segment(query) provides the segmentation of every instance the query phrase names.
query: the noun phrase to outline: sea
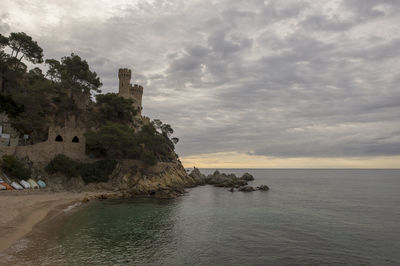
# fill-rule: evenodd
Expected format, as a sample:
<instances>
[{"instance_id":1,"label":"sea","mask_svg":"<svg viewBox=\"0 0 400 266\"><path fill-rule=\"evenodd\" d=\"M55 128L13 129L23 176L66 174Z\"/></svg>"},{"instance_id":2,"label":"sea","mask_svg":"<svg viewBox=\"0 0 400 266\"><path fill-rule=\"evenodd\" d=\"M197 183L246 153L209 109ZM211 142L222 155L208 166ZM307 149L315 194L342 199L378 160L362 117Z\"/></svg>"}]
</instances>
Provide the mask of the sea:
<instances>
[{"instance_id":1,"label":"sea","mask_svg":"<svg viewBox=\"0 0 400 266\"><path fill-rule=\"evenodd\" d=\"M186 194L176 199L166 200L143 198L127 200L106 200L87 204L72 211L57 223L57 228L43 229L43 239L35 249L36 255L32 261L42 265L400 265L400 170L321 169L218 169L222 172L240 175L247 171L256 178L250 185L255 186L263 184L270 186L270 191L240 192L230 192L225 188L204 186L188 189ZM200 169L205 174L211 173L216 169Z\"/></svg>"}]
</instances>

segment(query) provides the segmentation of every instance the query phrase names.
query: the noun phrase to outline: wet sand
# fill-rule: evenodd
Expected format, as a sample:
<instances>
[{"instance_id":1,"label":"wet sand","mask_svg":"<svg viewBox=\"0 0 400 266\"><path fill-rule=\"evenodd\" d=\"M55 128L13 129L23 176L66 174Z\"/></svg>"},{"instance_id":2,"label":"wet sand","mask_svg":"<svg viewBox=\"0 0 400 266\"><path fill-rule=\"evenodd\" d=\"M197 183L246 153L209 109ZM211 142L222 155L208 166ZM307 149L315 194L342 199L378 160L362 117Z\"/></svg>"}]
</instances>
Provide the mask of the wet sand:
<instances>
[{"instance_id":1,"label":"wet sand","mask_svg":"<svg viewBox=\"0 0 400 266\"><path fill-rule=\"evenodd\" d=\"M93 199L105 194L112 194L109 192L84 192L80 193L66 192L53 192L37 190L25 190L23 191L0 191L0 253L6 253L8 248L25 236L31 232L35 225L61 214L67 209L78 204L87 199Z\"/></svg>"}]
</instances>

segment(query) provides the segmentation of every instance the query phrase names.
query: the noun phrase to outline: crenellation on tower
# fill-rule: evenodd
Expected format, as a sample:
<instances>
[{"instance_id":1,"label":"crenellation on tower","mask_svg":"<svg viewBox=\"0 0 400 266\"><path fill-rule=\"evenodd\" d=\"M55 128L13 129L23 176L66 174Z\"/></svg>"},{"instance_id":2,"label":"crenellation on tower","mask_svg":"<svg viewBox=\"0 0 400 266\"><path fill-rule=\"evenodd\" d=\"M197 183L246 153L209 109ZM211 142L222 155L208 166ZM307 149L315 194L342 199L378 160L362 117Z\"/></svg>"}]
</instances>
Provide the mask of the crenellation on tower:
<instances>
[{"instance_id":1,"label":"crenellation on tower","mask_svg":"<svg viewBox=\"0 0 400 266\"><path fill-rule=\"evenodd\" d=\"M119 95L122 97L133 100L133 105L136 110L138 110L138 115L141 115L142 105L142 103L143 87L137 84L132 85L130 82L131 80L131 70L126 68L122 68L118 70L119 84Z\"/></svg>"}]
</instances>

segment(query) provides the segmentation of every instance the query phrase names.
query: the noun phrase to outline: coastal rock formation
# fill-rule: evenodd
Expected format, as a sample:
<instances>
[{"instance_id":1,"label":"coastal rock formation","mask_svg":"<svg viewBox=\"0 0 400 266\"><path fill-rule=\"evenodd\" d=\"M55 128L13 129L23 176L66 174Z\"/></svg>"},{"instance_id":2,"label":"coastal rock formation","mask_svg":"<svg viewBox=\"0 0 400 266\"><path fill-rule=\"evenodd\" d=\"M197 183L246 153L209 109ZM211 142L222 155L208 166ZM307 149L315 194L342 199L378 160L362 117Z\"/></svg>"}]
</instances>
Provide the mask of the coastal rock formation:
<instances>
[{"instance_id":1,"label":"coastal rock formation","mask_svg":"<svg viewBox=\"0 0 400 266\"><path fill-rule=\"evenodd\" d=\"M230 174L220 173L217 169L213 174L208 176L205 180L206 184L215 185L213 186L220 187L234 187L236 188L247 185L247 181L237 177L233 174Z\"/></svg>"},{"instance_id":2,"label":"coastal rock formation","mask_svg":"<svg viewBox=\"0 0 400 266\"><path fill-rule=\"evenodd\" d=\"M140 161L126 160L119 163L113 174L111 182L115 188L126 193L132 196L147 196L159 198L174 198L184 193L186 188L196 186L198 183L193 177L188 175L179 161L176 162L166 163L161 162L154 166L146 166Z\"/></svg>"},{"instance_id":3,"label":"coastal rock formation","mask_svg":"<svg viewBox=\"0 0 400 266\"><path fill-rule=\"evenodd\" d=\"M236 188L238 192L239 191L246 192L251 192L256 190L260 190L265 191L269 190L269 187L265 185L258 186L257 188L248 185L248 181L253 181L254 177L249 173L245 173L240 177L238 177L234 174L230 174L220 173L217 169L213 174L206 176L200 172L198 168L194 167L192 171L189 175L196 183L196 185L212 185L216 187L223 187L230 188L229 191L234 192Z\"/></svg>"},{"instance_id":4,"label":"coastal rock formation","mask_svg":"<svg viewBox=\"0 0 400 266\"><path fill-rule=\"evenodd\" d=\"M244 186L242 187L241 187L237 190L239 191L246 192L250 192L255 191L254 187L250 186Z\"/></svg>"},{"instance_id":5,"label":"coastal rock formation","mask_svg":"<svg viewBox=\"0 0 400 266\"><path fill-rule=\"evenodd\" d=\"M268 189L270 188L266 185L261 185L257 187L257 190L266 191L270 190Z\"/></svg>"},{"instance_id":6,"label":"coastal rock formation","mask_svg":"<svg viewBox=\"0 0 400 266\"><path fill-rule=\"evenodd\" d=\"M246 172L246 173L243 174L241 178L242 179L248 181L253 181L254 179L254 177L250 174Z\"/></svg>"},{"instance_id":7,"label":"coastal rock formation","mask_svg":"<svg viewBox=\"0 0 400 266\"><path fill-rule=\"evenodd\" d=\"M185 189L201 185L212 185L216 187L223 187L228 188L230 192L240 191L243 192L250 192L258 190L263 191L269 191L268 185L261 185L255 188L247 183L255 179L251 174L246 173L239 177L234 174L230 174L222 173L217 170L212 174L207 176L201 173L199 169L195 167L190 174L187 173L179 160L172 162L160 162L153 166L149 166L142 161L136 160L120 160L110 177L109 182L102 182L85 184L81 177L76 177L72 178L58 174L47 175L45 171L35 169L34 175L46 181L48 185L48 190L55 191L93 192L100 191L108 191L111 193L102 198L127 198L136 197L175 198L185 193Z\"/></svg>"},{"instance_id":8,"label":"coastal rock formation","mask_svg":"<svg viewBox=\"0 0 400 266\"><path fill-rule=\"evenodd\" d=\"M192 172L188 175L194 179L197 185L205 185L206 183L206 176L200 172L200 170L198 168L194 167L192 171Z\"/></svg>"}]
</instances>

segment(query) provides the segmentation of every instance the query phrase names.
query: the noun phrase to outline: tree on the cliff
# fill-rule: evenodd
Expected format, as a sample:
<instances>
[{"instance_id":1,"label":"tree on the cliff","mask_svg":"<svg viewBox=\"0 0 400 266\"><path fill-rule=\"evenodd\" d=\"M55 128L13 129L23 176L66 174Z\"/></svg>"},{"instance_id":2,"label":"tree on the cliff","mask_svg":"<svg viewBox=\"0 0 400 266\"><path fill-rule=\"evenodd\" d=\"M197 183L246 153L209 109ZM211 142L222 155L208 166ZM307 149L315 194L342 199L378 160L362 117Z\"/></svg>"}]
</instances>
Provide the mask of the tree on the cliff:
<instances>
[{"instance_id":1,"label":"tree on the cliff","mask_svg":"<svg viewBox=\"0 0 400 266\"><path fill-rule=\"evenodd\" d=\"M1 34L0 35L0 50L4 49L8 44L9 42L8 43L8 38L4 36Z\"/></svg>"},{"instance_id":2,"label":"tree on the cliff","mask_svg":"<svg viewBox=\"0 0 400 266\"><path fill-rule=\"evenodd\" d=\"M118 122L125 123L132 122L133 118L137 113L137 110L132 106L133 101L130 99L126 99L114 93L108 93L106 94L98 94L96 97L96 104L99 108L100 112L100 120L103 122L109 121L114 122Z\"/></svg>"},{"instance_id":3,"label":"tree on the cliff","mask_svg":"<svg viewBox=\"0 0 400 266\"><path fill-rule=\"evenodd\" d=\"M73 53L69 56L61 57L61 63L57 60L53 59L47 59L45 62L49 68L47 74L53 82L58 83L62 88L71 90L72 93L77 92L88 94L92 92L101 92L99 88L103 85L102 84L96 72L90 70L90 68L86 60L82 60L82 58Z\"/></svg>"},{"instance_id":4,"label":"tree on the cliff","mask_svg":"<svg viewBox=\"0 0 400 266\"><path fill-rule=\"evenodd\" d=\"M132 129L125 125L116 123L107 123L106 125L102 126L96 131L90 131L85 134L86 140L86 150L89 155L93 155L95 157L117 159L136 159L141 160L151 165L155 164L158 161L172 161L174 158L173 146L172 142L157 131L152 124L144 125L140 131L136 133Z\"/></svg>"},{"instance_id":5,"label":"tree on the cliff","mask_svg":"<svg viewBox=\"0 0 400 266\"><path fill-rule=\"evenodd\" d=\"M35 64L43 62L43 50L37 43L37 42L32 39L32 37L22 32L14 33L13 31L8 38L8 46L12 49L11 56L16 59L14 67L18 68L23 58L28 61Z\"/></svg>"},{"instance_id":6,"label":"tree on the cliff","mask_svg":"<svg viewBox=\"0 0 400 266\"><path fill-rule=\"evenodd\" d=\"M15 117L24 111L24 106L20 104L16 103L10 95L0 95L0 113L4 112L11 117Z\"/></svg>"},{"instance_id":7,"label":"tree on the cliff","mask_svg":"<svg viewBox=\"0 0 400 266\"><path fill-rule=\"evenodd\" d=\"M152 125L158 133L160 133L164 138L168 140L173 150L175 145L179 142L179 139L175 137L171 138L170 138L174 131L170 124L164 124L161 120L157 119L154 119L151 124L153 124Z\"/></svg>"},{"instance_id":8,"label":"tree on the cliff","mask_svg":"<svg viewBox=\"0 0 400 266\"><path fill-rule=\"evenodd\" d=\"M0 35L0 88L4 91L12 89L15 90L22 86L18 83L23 79L23 75L26 73L27 67L22 61L23 59L34 64L43 62L43 50L31 37L23 32L16 33L14 32L7 37ZM7 45L11 50L11 54L6 53L4 49Z\"/></svg>"},{"instance_id":9,"label":"tree on the cliff","mask_svg":"<svg viewBox=\"0 0 400 266\"><path fill-rule=\"evenodd\" d=\"M134 131L127 126L122 124L114 123L107 123L99 128L97 131L89 131L85 134L87 151L90 154L96 157L113 158L111 159L124 158L136 158L139 153L139 147L137 144Z\"/></svg>"},{"instance_id":10,"label":"tree on the cliff","mask_svg":"<svg viewBox=\"0 0 400 266\"><path fill-rule=\"evenodd\" d=\"M156 130L166 137L168 138L172 135L174 131L171 126L172 125L166 124L164 124L161 120L157 119L154 119L152 122L152 124Z\"/></svg>"},{"instance_id":11,"label":"tree on the cliff","mask_svg":"<svg viewBox=\"0 0 400 266\"><path fill-rule=\"evenodd\" d=\"M6 67L6 60L8 56L3 49L8 45L8 38L0 34L0 70ZM0 71L0 76L2 72L3 71Z\"/></svg>"}]
</instances>

